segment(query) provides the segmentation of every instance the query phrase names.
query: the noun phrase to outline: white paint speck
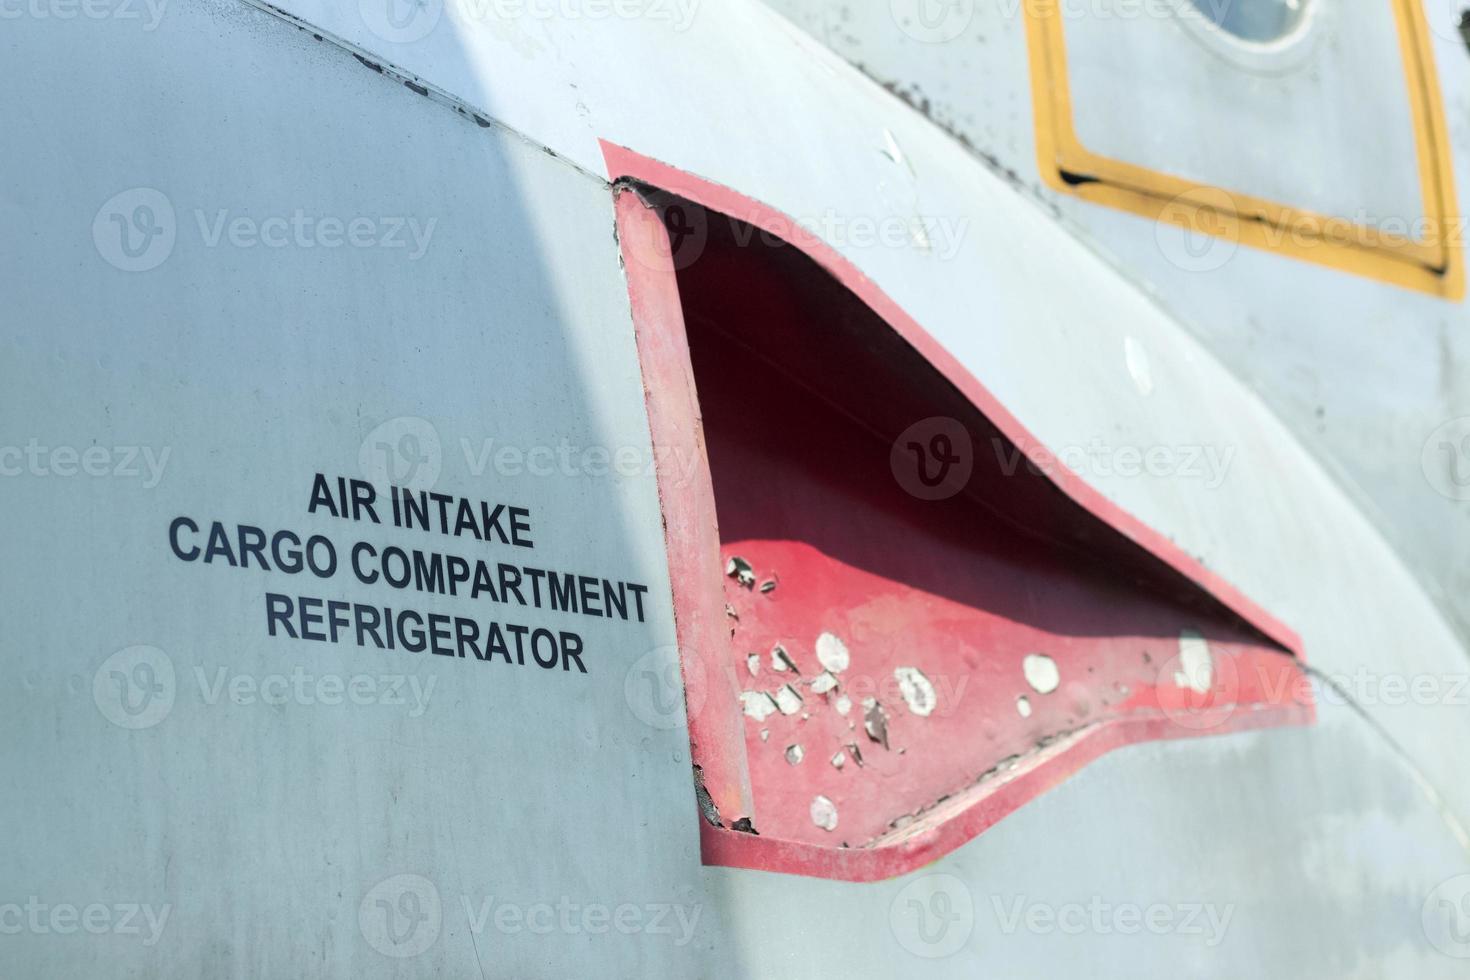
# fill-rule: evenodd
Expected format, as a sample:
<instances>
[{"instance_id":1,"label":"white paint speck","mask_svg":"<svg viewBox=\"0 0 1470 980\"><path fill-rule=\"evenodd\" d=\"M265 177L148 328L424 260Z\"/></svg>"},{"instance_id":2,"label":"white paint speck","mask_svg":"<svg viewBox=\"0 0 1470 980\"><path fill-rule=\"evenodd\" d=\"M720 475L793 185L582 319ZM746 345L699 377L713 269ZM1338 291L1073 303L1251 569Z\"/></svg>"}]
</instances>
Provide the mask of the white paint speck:
<instances>
[{"instance_id":1,"label":"white paint speck","mask_svg":"<svg viewBox=\"0 0 1470 980\"><path fill-rule=\"evenodd\" d=\"M1060 676L1058 668L1054 660L1045 654L1028 654L1023 661L1023 672L1028 683L1037 693L1045 695L1053 692L1060 686Z\"/></svg>"},{"instance_id":2,"label":"white paint speck","mask_svg":"<svg viewBox=\"0 0 1470 980\"><path fill-rule=\"evenodd\" d=\"M841 639L829 632L824 632L818 638L816 644L816 651L818 659L825 670L835 674L847 669L850 664L850 655L848 649Z\"/></svg>"},{"instance_id":3,"label":"white paint speck","mask_svg":"<svg viewBox=\"0 0 1470 980\"><path fill-rule=\"evenodd\" d=\"M727 561L726 570L726 576L733 578L743 587L749 589L753 588L755 584L755 577L752 566L743 557L733 556Z\"/></svg>"},{"instance_id":4,"label":"white paint speck","mask_svg":"<svg viewBox=\"0 0 1470 980\"><path fill-rule=\"evenodd\" d=\"M917 716L926 717L931 715L937 704L937 696L933 685L925 675L915 667L900 667L895 669L894 674L905 702L912 713Z\"/></svg>"},{"instance_id":5,"label":"white paint speck","mask_svg":"<svg viewBox=\"0 0 1470 980\"><path fill-rule=\"evenodd\" d=\"M1186 629L1181 632L1179 640L1179 670L1175 675L1175 682L1179 687L1188 688L1202 694L1210 691L1213 685L1213 663L1212 656L1208 643L1200 633L1194 630Z\"/></svg>"},{"instance_id":6,"label":"white paint speck","mask_svg":"<svg viewBox=\"0 0 1470 980\"><path fill-rule=\"evenodd\" d=\"M742 692L740 696L744 713L758 722L763 721L778 710L778 706L771 696L763 692L757 691L753 692Z\"/></svg>"},{"instance_id":7,"label":"white paint speck","mask_svg":"<svg viewBox=\"0 0 1470 980\"><path fill-rule=\"evenodd\" d=\"M1023 718L1029 718L1033 711L1030 701L1026 696L1022 695L1017 698L1016 704L1019 715Z\"/></svg>"},{"instance_id":8,"label":"white paint speck","mask_svg":"<svg viewBox=\"0 0 1470 980\"><path fill-rule=\"evenodd\" d=\"M1154 382L1151 370L1151 366L1147 351L1134 337L1128 335L1124 342L1124 349L1126 366L1135 388L1141 396L1148 397L1154 391Z\"/></svg>"},{"instance_id":9,"label":"white paint speck","mask_svg":"<svg viewBox=\"0 0 1470 980\"><path fill-rule=\"evenodd\" d=\"M770 655L771 670L778 672L799 672L783 645L777 643L772 649Z\"/></svg>"},{"instance_id":10,"label":"white paint speck","mask_svg":"<svg viewBox=\"0 0 1470 980\"><path fill-rule=\"evenodd\" d=\"M810 808L810 815L813 822L817 827L829 832L834 831L838 824L838 814L834 803L825 796L818 795L812 802Z\"/></svg>"},{"instance_id":11,"label":"white paint speck","mask_svg":"<svg viewBox=\"0 0 1470 980\"><path fill-rule=\"evenodd\" d=\"M882 152L894 163L907 168L907 161L904 153L891 130L885 128L883 132L884 142Z\"/></svg>"},{"instance_id":12,"label":"white paint speck","mask_svg":"<svg viewBox=\"0 0 1470 980\"><path fill-rule=\"evenodd\" d=\"M889 749L888 720L887 712L875 698L867 698L863 700L865 730L870 739L883 745L885 749Z\"/></svg>"},{"instance_id":13,"label":"white paint speck","mask_svg":"<svg viewBox=\"0 0 1470 980\"><path fill-rule=\"evenodd\" d=\"M783 715L793 715L800 711L803 700L793 687L785 685L774 693L774 703Z\"/></svg>"}]
</instances>

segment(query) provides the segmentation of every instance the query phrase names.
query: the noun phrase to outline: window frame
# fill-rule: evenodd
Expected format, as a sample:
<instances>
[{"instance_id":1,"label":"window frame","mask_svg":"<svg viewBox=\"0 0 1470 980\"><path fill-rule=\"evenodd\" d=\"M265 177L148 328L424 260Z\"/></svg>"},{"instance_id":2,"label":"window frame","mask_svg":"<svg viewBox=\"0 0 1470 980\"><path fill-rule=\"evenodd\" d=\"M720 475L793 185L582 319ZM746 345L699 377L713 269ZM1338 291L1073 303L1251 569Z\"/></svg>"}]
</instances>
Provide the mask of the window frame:
<instances>
[{"instance_id":1,"label":"window frame","mask_svg":"<svg viewBox=\"0 0 1470 980\"><path fill-rule=\"evenodd\" d=\"M1092 152L1082 144L1075 127L1060 0L1025 0L1024 11L1029 52L1039 171L1044 183L1054 191L1204 234L1453 301L1465 299L1465 268L1456 236L1459 226L1452 154L1427 22L1416 0L1392 0L1413 123L1426 242L1381 242L1386 234L1364 225L1226 188L1218 188ZM1248 50L1253 44L1230 36L1231 41Z\"/></svg>"},{"instance_id":2,"label":"window frame","mask_svg":"<svg viewBox=\"0 0 1470 980\"><path fill-rule=\"evenodd\" d=\"M1305 4L1297 20L1280 33L1269 38L1252 38L1239 33L1212 17L1203 5L1209 0L1181 0L1175 7L1183 17L1185 8L1193 8L1203 22L1229 39L1237 45L1255 48L1267 48L1293 45L1311 30L1320 0L1302 0Z\"/></svg>"}]
</instances>

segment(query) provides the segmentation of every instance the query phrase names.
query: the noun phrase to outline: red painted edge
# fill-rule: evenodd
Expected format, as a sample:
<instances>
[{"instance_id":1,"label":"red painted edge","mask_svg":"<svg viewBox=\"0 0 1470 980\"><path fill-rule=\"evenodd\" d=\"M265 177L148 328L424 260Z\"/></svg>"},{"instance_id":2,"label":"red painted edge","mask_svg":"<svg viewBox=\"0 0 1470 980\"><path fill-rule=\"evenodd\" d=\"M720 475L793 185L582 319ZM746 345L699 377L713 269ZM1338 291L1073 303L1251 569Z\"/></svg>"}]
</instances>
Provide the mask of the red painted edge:
<instances>
[{"instance_id":1,"label":"red painted edge","mask_svg":"<svg viewBox=\"0 0 1470 980\"><path fill-rule=\"evenodd\" d=\"M791 874L861 883L887 880L920 869L944 857L1109 752L1135 744L1237 733L1262 728L1312 724L1314 709L1295 703L1248 712L1207 732L1187 731L1166 717L1116 719L1102 723L1019 766L1012 777L976 787L949 804L949 811L942 821L925 822L914 834L877 846L858 848L826 848L716 828L701 820L702 857L706 865Z\"/></svg>"},{"instance_id":2,"label":"red painted edge","mask_svg":"<svg viewBox=\"0 0 1470 980\"><path fill-rule=\"evenodd\" d=\"M754 812L738 698L740 686L730 657L717 656L727 645L722 582L717 573L721 560L712 481L704 446L675 270L662 220L633 193L617 193L616 212L654 444L700 462L693 477L675 489L659 482L693 757L703 768L704 785L726 823ZM700 822L705 864L863 882L899 876L942 857L1105 753L1132 743L1231 733L1263 727L1313 724L1316 709L1311 702L1294 699L1235 713L1206 732L1182 728L1166 716L1126 717L1102 722L1024 762L1013 775L978 786L946 804L943 820L926 820L903 837L860 848L833 848L742 833ZM775 209L735 191L611 143L601 142L610 182L631 179L684 198L786 240L824 268L912 345L1025 455L1041 462L1051 481L1080 506L1168 564L1296 658L1306 662L1299 636L1215 573L1112 502L1063 465L964 366L850 261Z\"/></svg>"},{"instance_id":3,"label":"red painted edge","mask_svg":"<svg viewBox=\"0 0 1470 980\"><path fill-rule=\"evenodd\" d=\"M741 687L729 658L715 655L728 642L722 581L708 572L721 566L713 483L705 448L676 274L661 217L631 193L621 193L615 201L619 240L627 276L653 444L674 458L697 461L683 486L669 487L666 473L658 471L658 486L664 529L693 760L706 772L705 786L721 814L751 814L754 810L741 715L737 707Z\"/></svg>"}]
</instances>

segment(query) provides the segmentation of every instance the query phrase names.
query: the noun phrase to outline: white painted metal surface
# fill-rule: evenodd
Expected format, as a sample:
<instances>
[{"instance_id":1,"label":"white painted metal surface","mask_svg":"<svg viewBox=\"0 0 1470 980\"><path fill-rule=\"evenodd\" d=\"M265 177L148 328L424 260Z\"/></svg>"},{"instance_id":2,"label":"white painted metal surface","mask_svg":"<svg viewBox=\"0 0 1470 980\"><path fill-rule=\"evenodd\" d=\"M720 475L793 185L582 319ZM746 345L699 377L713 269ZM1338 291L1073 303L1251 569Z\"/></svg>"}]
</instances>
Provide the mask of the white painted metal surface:
<instances>
[{"instance_id":1,"label":"white painted metal surface","mask_svg":"<svg viewBox=\"0 0 1470 980\"><path fill-rule=\"evenodd\" d=\"M1181 0L1175 4L1100 1L1094 14L1063 17L1077 134L1085 147L1106 157L1324 214L1376 225L1385 218L1423 215L1417 168L1397 165L1414 152L1414 135L1393 11L1387 3L1316 3L1297 31L1270 45L1246 44L1216 28Z\"/></svg>"},{"instance_id":2,"label":"white painted metal surface","mask_svg":"<svg viewBox=\"0 0 1470 980\"><path fill-rule=\"evenodd\" d=\"M1467 414L1465 307L1246 248L1205 248L1174 229L1047 191L1038 184L1026 42L1018 4L961 1L931 5L926 0L860 5L823 0L768 0L771 5L870 76L922 108L935 122L969 141L976 153L1042 200L1126 275L1137 281L1270 405L1380 525L1464 638L1470 635L1470 553L1463 534L1444 531L1463 527L1470 458L1461 443ZM1390 162L1386 172L1363 169L1376 153L1398 143L1393 108L1377 102L1403 81L1380 66L1344 85L1371 85L1378 95L1322 102L1332 125L1354 126L1383 119L1386 136L1369 135L1316 166L1293 164L1250 180L1308 179L1330 173L1332 186L1353 187L1353 208L1375 218L1413 219L1419 208L1370 213L1373 188L1391 186L1406 169ZM1457 28L1463 5L1455 0L1423 0L1448 117L1457 188L1470 188L1470 144L1463 111L1470 88L1470 56ZM1252 151L1296 140L1296 123L1264 108L1239 135ZM1235 87L1222 86L1214 99L1201 91L1197 125L1210 139L1236 110ZM1376 6L1324 0L1320 17L1342 17L1368 37ZM1086 15L1108 5L1068 2L1066 8ZM1192 259L1191 249L1207 253L1204 265ZM918 14L930 12L932 28Z\"/></svg>"}]
</instances>

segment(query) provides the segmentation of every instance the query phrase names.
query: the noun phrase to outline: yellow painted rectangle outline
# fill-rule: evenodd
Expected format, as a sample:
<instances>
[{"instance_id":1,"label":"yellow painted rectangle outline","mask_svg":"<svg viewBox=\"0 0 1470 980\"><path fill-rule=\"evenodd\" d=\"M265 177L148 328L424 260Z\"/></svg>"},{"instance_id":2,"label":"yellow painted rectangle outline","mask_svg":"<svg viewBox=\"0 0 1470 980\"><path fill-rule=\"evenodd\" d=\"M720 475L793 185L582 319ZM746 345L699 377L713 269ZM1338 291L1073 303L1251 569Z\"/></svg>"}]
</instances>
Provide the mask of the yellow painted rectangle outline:
<instances>
[{"instance_id":1,"label":"yellow painted rectangle outline","mask_svg":"<svg viewBox=\"0 0 1470 980\"><path fill-rule=\"evenodd\" d=\"M1237 192L1204 186L1168 174L1094 154L1080 143L1075 127L1067 65L1063 18L1056 0L1024 0L1040 172L1049 187L1089 201L1335 269L1456 301L1465 298L1465 279L1451 151L1427 23L1417 0L1388 0L1394 7L1413 120L1426 232L1424 241L1385 241L1387 235L1371 228Z\"/></svg>"}]
</instances>

